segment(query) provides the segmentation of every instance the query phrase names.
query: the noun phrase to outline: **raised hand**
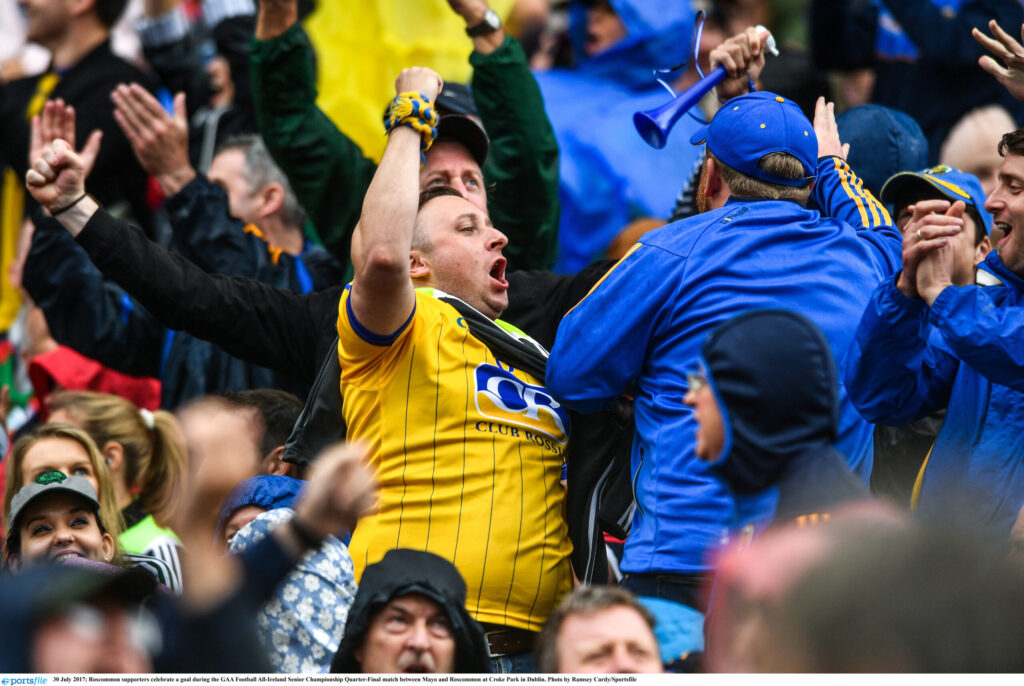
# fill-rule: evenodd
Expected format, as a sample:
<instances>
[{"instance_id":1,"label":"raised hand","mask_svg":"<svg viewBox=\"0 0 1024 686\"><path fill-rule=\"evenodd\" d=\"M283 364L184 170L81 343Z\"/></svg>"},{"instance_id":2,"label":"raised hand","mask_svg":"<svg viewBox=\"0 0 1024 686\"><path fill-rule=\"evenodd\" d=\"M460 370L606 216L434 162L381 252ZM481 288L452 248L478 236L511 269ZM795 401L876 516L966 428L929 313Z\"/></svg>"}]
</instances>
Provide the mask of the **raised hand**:
<instances>
[{"instance_id":1,"label":"raised hand","mask_svg":"<svg viewBox=\"0 0 1024 686\"><path fill-rule=\"evenodd\" d=\"M371 512L376 500L379 485L365 464L365 449L360 446L340 443L328 448L318 456L310 471L307 484L300 499L295 506L296 518L305 527L321 537L354 529L358 518Z\"/></svg>"},{"instance_id":2,"label":"raised hand","mask_svg":"<svg viewBox=\"0 0 1024 686\"><path fill-rule=\"evenodd\" d=\"M85 165L82 159L64 139L54 140L49 148L45 148L26 173L26 184L30 193L37 202L53 214L70 205L85 194L84 184L86 175Z\"/></svg>"},{"instance_id":3,"label":"raised hand","mask_svg":"<svg viewBox=\"0 0 1024 686\"><path fill-rule=\"evenodd\" d=\"M977 28L972 29L972 36L995 57L984 55L977 60L980 67L994 76L1015 99L1024 101L1024 46L1001 28L995 20L990 20L989 27L993 37L986 36ZM1006 66L999 64L996 59L1001 60ZM1022 38L1024 38L1024 26L1022 26Z\"/></svg>"},{"instance_id":4,"label":"raised hand","mask_svg":"<svg viewBox=\"0 0 1024 686\"><path fill-rule=\"evenodd\" d=\"M143 168L157 179L166 195L174 195L195 177L196 173L188 158L188 126L184 93L178 93L174 99L174 116L168 115L154 96L137 84L125 85L121 84L110 95L115 105L114 118L124 132L135 154Z\"/></svg>"},{"instance_id":5,"label":"raised hand","mask_svg":"<svg viewBox=\"0 0 1024 686\"><path fill-rule=\"evenodd\" d=\"M944 200L926 200L913 204L912 209L912 217L903 230L903 269L897 282L898 289L910 298L922 298L925 294L918 289L922 282L917 273L923 261L932 252L943 248L948 244L952 247L953 239L964 228L963 215L966 207L962 200L952 204ZM942 271L936 271L936 265L931 265L926 284L930 287L937 284L933 281L941 275ZM943 260L948 257L943 253Z\"/></svg>"},{"instance_id":6,"label":"raised hand","mask_svg":"<svg viewBox=\"0 0 1024 686\"><path fill-rule=\"evenodd\" d=\"M837 156L845 160L849 151L849 144L842 144L840 140L834 113L834 103L825 101L825 97L819 97L816 103L813 124L818 142L818 157L831 156Z\"/></svg>"},{"instance_id":7,"label":"raised hand","mask_svg":"<svg viewBox=\"0 0 1024 686\"><path fill-rule=\"evenodd\" d=\"M67 105L61 98L46 102L40 114L34 116L31 121L30 133L29 166L42 157L44 152L49 149L55 140L65 140L73 150L76 144L75 113L73 106ZM90 135L85 145L78 154L82 161L84 174L87 178L93 167L98 156L103 133L97 128Z\"/></svg>"},{"instance_id":8,"label":"raised hand","mask_svg":"<svg viewBox=\"0 0 1024 686\"><path fill-rule=\"evenodd\" d=\"M255 35L258 40L269 40L282 34L297 22L298 16L297 0L258 0L258 14Z\"/></svg>"},{"instance_id":9,"label":"raised hand","mask_svg":"<svg viewBox=\"0 0 1024 686\"><path fill-rule=\"evenodd\" d=\"M942 291L947 287L953 284L953 274L955 269L956 247L953 240L945 240L934 249L927 252L919 263L916 271L917 289L922 299L930 306Z\"/></svg>"},{"instance_id":10,"label":"raised hand","mask_svg":"<svg viewBox=\"0 0 1024 686\"><path fill-rule=\"evenodd\" d=\"M396 93L412 91L425 95L433 102L443 86L443 81L437 73L427 67L410 67L402 70L396 79L395 86Z\"/></svg>"},{"instance_id":11,"label":"raised hand","mask_svg":"<svg viewBox=\"0 0 1024 686\"><path fill-rule=\"evenodd\" d=\"M712 70L720 65L725 67L728 77L717 85L717 93L722 101L746 93L749 89L749 81L757 79L765 64L764 44L769 34L759 32L755 27L748 27L745 31L727 39L711 51L709 59Z\"/></svg>"}]
</instances>

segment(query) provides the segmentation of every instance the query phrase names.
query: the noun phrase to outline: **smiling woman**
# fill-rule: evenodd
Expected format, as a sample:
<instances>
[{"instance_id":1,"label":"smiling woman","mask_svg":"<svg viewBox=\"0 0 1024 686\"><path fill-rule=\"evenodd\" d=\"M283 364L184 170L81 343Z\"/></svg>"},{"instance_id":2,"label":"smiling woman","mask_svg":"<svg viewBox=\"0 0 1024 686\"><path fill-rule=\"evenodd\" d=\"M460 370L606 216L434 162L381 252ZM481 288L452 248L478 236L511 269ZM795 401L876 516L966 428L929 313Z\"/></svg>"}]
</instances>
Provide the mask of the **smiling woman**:
<instances>
[{"instance_id":1,"label":"smiling woman","mask_svg":"<svg viewBox=\"0 0 1024 686\"><path fill-rule=\"evenodd\" d=\"M4 501L4 523L9 526L12 520L11 511L13 500L17 491L24 486L31 483L44 472L53 471L61 472L66 476L77 476L85 478L91 485L100 504L99 515L111 535L117 540L124 528L124 520L117 505L110 473L94 443L85 432L70 425L50 424L38 428L15 443L8 458L7 479ZM120 547L114 552L114 560L120 560Z\"/></svg>"},{"instance_id":2,"label":"smiling woman","mask_svg":"<svg viewBox=\"0 0 1024 686\"><path fill-rule=\"evenodd\" d=\"M100 504L94 488L86 478L79 476L69 477L59 471L53 470L39 475L37 479L17 492L11 504L11 525L5 549L8 564L15 570L77 558L105 562L111 562L116 550L114 538L106 531L99 517Z\"/></svg>"}]
</instances>

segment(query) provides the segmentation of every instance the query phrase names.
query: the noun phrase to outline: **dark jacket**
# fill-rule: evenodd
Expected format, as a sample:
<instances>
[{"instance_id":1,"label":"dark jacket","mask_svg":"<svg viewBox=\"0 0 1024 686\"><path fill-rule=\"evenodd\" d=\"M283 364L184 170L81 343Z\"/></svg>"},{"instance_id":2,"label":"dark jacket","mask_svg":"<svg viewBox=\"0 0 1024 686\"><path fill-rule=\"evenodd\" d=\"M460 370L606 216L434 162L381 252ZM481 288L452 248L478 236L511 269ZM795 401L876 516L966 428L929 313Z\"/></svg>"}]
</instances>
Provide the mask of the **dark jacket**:
<instances>
[{"instance_id":1,"label":"dark jacket","mask_svg":"<svg viewBox=\"0 0 1024 686\"><path fill-rule=\"evenodd\" d=\"M357 594L349 611L344 634L331 668L334 673L361 673L361 666L354 654L361 646L375 614L392 599L414 593L424 595L443 607L450 622L455 643L455 673L490 673L488 648L483 631L477 622L470 617L465 607L466 585L457 569L447 560L428 552L405 549L388 551L380 562L370 565L364 570Z\"/></svg>"},{"instance_id":2,"label":"dark jacket","mask_svg":"<svg viewBox=\"0 0 1024 686\"><path fill-rule=\"evenodd\" d=\"M186 106L190 122L189 137L189 153L193 165L198 167L209 120L213 111L207 104L214 93L209 74L204 67L201 42L195 33L188 33L180 40L157 46L143 45L145 58L170 93L182 92L186 93ZM229 63L234 91L233 103L224 111L217 114L215 141L218 145L231 136L256 133L257 127L253 108L248 65L248 47L253 35L254 15L229 16L211 27L210 34L218 53Z\"/></svg>"},{"instance_id":3,"label":"dark jacket","mask_svg":"<svg viewBox=\"0 0 1024 686\"><path fill-rule=\"evenodd\" d=\"M58 223L37 213L37 227L23 278L25 288L44 311L53 335L58 341L121 372L137 376L150 376L162 378L162 405L171 409L192 397L213 391L279 387L304 397L309 384L290 371L272 370L263 365L234 357L211 342L186 331L162 317L157 318L115 284L106 280ZM199 175L166 203L179 249L201 261L209 271L242 275L303 294L340 281L340 270L324 250L311 247L299 258L281 254L276 260L261 239L245 232L242 222L230 216L224 190ZM222 302L215 315L219 325L230 331L228 311ZM121 250L110 244L107 251ZM176 307L190 300L179 300Z\"/></svg>"},{"instance_id":4,"label":"dark jacket","mask_svg":"<svg viewBox=\"0 0 1024 686\"><path fill-rule=\"evenodd\" d=\"M81 146L95 128L104 132L102 147L90 176L90 191L99 201L112 208L117 205L129 210L136 223L148 228L151 214L146 202L147 176L138 163L125 136L114 120L110 92L120 83L136 82L151 90L152 80L135 66L111 53L109 42L103 42L64 73L50 95L50 99L61 98L76 109L76 139ZM36 91L40 76L16 80L0 86L0 166L10 166L22 180L28 165L30 122L26 118L26 107ZM35 203L26 195L26 201L30 206Z\"/></svg>"},{"instance_id":5,"label":"dark jacket","mask_svg":"<svg viewBox=\"0 0 1024 686\"><path fill-rule=\"evenodd\" d=\"M164 250L103 211L97 212L76 240L103 273L128 292L165 325L211 342L230 354L313 384L305 407L286 446L285 460L306 465L328 444L343 437L336 326L342 285L303 295L244 278L206 273L184 258ZM627 461L633 430L631 414L615 409L573 418L576 431L568 449L569 488L567 518L574 547L572 561L578 577L596 582L606 578L601 528L622 535L629 522L623 516L632 502ZM552 344L559 320L611 267L611 260L593 264L575 277L530 271L509 272L510 300L505 319L547 346Z\"/></svg>"},{"instance_id":6,"label":"dark jacket","mask_svg":"<svg viewBox=\"0 0 1024 686\"><path fill-rule=\"evenodd\" d=\"M800 515L825 512L840 502L869 498L867 488L851 471L842 455L832 447L838 434L839 403L837 373L829 343L820 329L805 316L785 310L753 310L726 321L709 334L702 348L702 358L723 419L724 447L710 469L738 496L755 494L776 485L780 492L774 520L783 521Z\"/></svg>"}]
</instances>

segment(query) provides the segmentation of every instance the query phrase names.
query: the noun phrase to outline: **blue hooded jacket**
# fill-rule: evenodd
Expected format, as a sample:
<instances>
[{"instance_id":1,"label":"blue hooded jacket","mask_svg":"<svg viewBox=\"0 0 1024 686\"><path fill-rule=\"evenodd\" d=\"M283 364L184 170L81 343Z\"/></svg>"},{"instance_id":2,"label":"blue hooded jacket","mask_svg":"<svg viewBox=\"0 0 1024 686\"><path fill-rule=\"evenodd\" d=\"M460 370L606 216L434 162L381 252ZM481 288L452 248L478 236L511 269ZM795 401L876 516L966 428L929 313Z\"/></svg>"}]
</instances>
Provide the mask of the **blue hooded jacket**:
<instances>
[{"instance_id":1,"label":"blue hooded jacket","mask_svg":"<svg viewBox=\"0 0 1024 686\"><path fill-rule=\"evenodd\" d=\"M233 489L219 511L215 538L219 539L226 524L236 510L247 505L253 505L266 510L271 510L286 507L291 507L305 485L305 481L278 475L259 475L242 481Z\"/></svg>"},{"instance_id":2,"label":"blue hooded jacket","mask_svg":"<svg viewBox=\"0 0 1024 686\"><path fill-rule=\"evenodd\" d=\"M536 74L560 149L560 201L562 206L558 258L554 271L573 274L601 255L611 240L632 220L644 216L669 218L678 190L704 152L687 141L700 122L688 117L681 118L665 149L656 150L648 146L635 131L632 120L635 111L656 108L671 98L656 81L652 70L674 66L688 60L695 16L688 0L610 0L626 29L624 40L592 58L583 54L586 25L585 8L577 1L571 6L570 33L578 67L572 70L558 69Z\"/></svg>"},{"instance_id":3,"label":"blue hooded jacket","mask_svg":"<svg viewBox=\"0 0 1024 686\"><path fill-rule=\"evenodd\" d=\"M929 308L925 301L906 297L896 287L892 278L877 287L862 318L844 365L844 380L855 406L867 420L898 427L946 407L947 416L923 468L916 516L933 521L954 518L982 528L1003 544L1024 502L1024 367L1021 342L1024 333L1024 280L1004 265L994 250L977 268L998 285L951 287L944 289Z\"/></svg>"}]
</instances>

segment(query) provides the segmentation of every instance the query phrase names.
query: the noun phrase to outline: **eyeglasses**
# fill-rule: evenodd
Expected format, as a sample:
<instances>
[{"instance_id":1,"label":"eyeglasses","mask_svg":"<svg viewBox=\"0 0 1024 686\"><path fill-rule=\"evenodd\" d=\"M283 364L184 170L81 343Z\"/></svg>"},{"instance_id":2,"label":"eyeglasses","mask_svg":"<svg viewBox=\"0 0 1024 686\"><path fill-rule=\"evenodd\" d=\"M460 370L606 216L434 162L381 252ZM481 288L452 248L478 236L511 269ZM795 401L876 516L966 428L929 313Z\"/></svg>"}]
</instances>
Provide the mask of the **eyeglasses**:
<instances>
[{"instance_id":1,"label":"eyeglasses","mask_svg":"<svg viewBox=\"0 0 1024 686\"><path fill-rule=\"evenodd\" d=\"M685 375L686 381L690 392L696 392L708 384L706 373L702 365L686 372Z\"/></svg>"}]
</instances>

